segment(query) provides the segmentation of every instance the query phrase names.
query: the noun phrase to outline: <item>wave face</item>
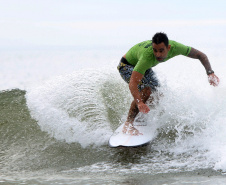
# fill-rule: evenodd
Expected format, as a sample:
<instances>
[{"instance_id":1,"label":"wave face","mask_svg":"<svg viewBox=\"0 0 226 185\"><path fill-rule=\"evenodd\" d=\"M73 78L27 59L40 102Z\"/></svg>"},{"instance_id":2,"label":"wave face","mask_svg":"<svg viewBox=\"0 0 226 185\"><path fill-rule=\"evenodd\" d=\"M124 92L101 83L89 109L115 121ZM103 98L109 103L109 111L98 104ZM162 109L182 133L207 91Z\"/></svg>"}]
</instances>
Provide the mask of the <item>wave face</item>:
<instances>
[{"instance_id":1,"label":"wave face","mask_svg":"<svg viewBox=\"0 0 226 185\"><path fill-rule=\"evenodd\" d=\"M86 69L72 74L55 77L36 86L31 87L25 91L17 89L0 92L1 120L0 138L2 142L0 160L0 172L5 175L10 174L17 175L22 171L29 173L41 175L56 173L62 175L74 173L110 173L135 174L140 173L147 174L170 173L193 171L203 169L207 171L217 171L226 172L226 138L225 134L226 110L226 84L223 79L219 88L196 84L206 83L203 78L184 82L184 79L177 78L177 83L174 76L168 76L167 83L165 81L166 76L160 70L158 74L162 83L159 93L153 94L155 98L159 96L159 100L149 105L152 110L146 115L140 115L148 124L152 124L155 131L155 138L150 145L140 148L127 148L113 149L108 147L108 139L116 128L125 121L132 97L129 92L127 84L122 81L120 76L115 70L103 69L98 70Z\"/></svg>"}]
</instances>

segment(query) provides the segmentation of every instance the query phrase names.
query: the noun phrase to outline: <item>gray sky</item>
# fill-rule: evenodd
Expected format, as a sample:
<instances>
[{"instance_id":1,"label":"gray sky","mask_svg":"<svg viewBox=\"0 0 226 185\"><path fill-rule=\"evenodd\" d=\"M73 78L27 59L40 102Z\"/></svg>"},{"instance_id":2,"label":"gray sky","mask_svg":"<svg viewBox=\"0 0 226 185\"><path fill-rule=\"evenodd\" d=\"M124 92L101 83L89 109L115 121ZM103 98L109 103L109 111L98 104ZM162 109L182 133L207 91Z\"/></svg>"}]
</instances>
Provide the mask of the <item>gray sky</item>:
<instances>
[{"instance_id":1,"label":"gray sky","mask_svg":"<svg viewBox=\"0 0 226 185\"><path fill-rule=\"evenodd\" d=\"M150 38L155 32L160 31L167 32L170 36L186 40L184 36L192 34L194 36L203 32L205 33L202 40L213 35L219 35L226 32L226 0L191 0L187 1L175 0L163 0L159 1L147 0L140 1L130 0L46 0L0 0L0 48L26 47L35 46L77 46L79 47L115 46L130 42L134 43L140 40Z\"/></svg>"}]
</instances>

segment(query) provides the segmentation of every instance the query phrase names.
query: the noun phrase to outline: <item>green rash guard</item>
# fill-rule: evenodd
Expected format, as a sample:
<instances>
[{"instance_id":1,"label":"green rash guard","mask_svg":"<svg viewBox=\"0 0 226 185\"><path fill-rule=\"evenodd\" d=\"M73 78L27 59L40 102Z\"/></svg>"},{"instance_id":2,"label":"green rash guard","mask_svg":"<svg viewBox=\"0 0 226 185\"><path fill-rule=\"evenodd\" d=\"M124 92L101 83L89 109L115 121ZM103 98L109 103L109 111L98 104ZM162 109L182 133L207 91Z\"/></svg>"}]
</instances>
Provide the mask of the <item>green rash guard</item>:
<instances>
[{"instance_id":1,"label":"green rash guard","mask_svg":"<svg viewBox=\"0 0 226 185\"><path fill-rule=\"evenodd\" d=\"M144 41L133 46L126 54L126 59L130 65L134 66L134 70L132 71L136 71L142 74L144 74L146 70L157 65L158 64L166 61L178 55L182 55L186 56L190 53L191 49L191 47L187 46L172 40L169 40L169 45L171 45L171 47L166 58L164 59L165 60L160 62L155 58L154 53L152 47L152 41L151 40L145 41Z\"/></svg>"}]
</instances>

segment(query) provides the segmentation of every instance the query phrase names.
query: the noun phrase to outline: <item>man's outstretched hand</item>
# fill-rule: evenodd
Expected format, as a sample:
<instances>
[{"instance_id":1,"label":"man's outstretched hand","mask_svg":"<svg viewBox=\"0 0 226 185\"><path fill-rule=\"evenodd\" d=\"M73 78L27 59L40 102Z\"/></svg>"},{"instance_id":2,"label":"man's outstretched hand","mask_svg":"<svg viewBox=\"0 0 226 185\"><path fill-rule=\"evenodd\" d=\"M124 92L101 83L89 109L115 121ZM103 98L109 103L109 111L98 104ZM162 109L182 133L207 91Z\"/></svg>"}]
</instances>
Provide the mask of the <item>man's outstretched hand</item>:
<instances>
[{"instance_id":1,"label":"man's outstretched hand","mask_svg":"<svg viewBox=\"0 0 226 185\"><path fill-rule=\"evenodd\" d=\"M208 76L208 80L210 84L210 85L217 86L218 86L218 85L220 81L218 77L213 73L209 75Z\"/></svg>"}]
</instances>

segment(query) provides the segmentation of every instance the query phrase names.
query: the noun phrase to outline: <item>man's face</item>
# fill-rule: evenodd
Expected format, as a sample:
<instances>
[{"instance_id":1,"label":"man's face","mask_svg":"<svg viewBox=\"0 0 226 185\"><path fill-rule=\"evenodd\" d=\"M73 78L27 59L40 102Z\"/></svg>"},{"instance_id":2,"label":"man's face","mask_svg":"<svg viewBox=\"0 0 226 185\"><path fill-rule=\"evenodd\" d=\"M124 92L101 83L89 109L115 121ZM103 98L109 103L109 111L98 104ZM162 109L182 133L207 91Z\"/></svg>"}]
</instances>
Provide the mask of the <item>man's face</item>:
<instances>
[{"instance_id":1,"label":"man's face","mask_svg":"<svg viewBox=\"0 0 226 185\"><path fill-rule=\"evenodd\" d=\"M166 58L171 46L169 44L167 48L163 42L159 44L157 44L153 43L152 45L154 53L155 56L158 61L160 62L164 61L165 57Z\"/></svg>"}]
</instances>

